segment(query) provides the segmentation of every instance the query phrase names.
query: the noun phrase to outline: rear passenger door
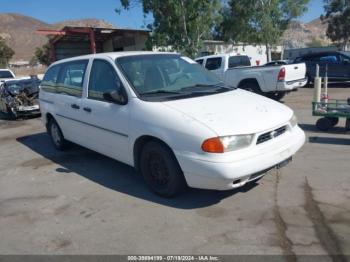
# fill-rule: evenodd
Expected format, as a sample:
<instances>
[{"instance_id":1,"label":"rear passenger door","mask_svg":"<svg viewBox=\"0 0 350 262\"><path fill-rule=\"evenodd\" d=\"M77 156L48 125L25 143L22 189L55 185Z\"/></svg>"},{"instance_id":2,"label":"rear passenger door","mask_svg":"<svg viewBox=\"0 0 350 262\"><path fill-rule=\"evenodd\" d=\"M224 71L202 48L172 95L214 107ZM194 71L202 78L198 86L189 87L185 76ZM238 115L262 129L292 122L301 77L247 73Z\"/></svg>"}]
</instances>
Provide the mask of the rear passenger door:
<instances>
[{"instance_id":1,"label":"rear passenger door","mask_svg":"<svg viewBox=\"0 0 350 262\"><path fill-rule=\"evenodd\" d=\"M82 112L81 109L81 102L86 69L89 61L90 60L79 60L60 64L60 72L55 89L56 93L55 102L54 100L56 111L56 119L61 128L65 138L73 142L80 143L84 141L84 126L80 121Z\"/></svg>"},{"instance_id":2,"label":"rear passenger door","mask_svg":"<svg viewBox=\"0 0 350 262\"><path fill-rule=\"evenodd\" d=\"M123 105L119 105L105 100L103 94L108 92L120 90L124 88L122 83L117 73L115 65L108 60L102 59L94 59L91 68L86 96L83 100L82 105L82 116L81 120L85 123L84 134L87 138L86 142L86 146L91 149L116 159L127 164L131 164L129 149L129 141L128 137L129 129L129 104Z\"/></svg>"}]
</instances>

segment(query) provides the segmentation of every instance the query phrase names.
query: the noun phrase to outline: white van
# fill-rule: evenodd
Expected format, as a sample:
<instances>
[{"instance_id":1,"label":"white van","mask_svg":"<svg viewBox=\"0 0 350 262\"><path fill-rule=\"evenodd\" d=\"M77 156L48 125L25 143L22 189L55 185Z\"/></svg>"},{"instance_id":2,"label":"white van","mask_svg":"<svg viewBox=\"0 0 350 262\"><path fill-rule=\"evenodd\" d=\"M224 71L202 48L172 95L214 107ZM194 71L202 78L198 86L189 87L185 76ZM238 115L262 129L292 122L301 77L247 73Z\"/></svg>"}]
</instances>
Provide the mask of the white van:
<instances>
[{"instance_id":1,"label":"white van","mask_svg":"<svg viewBox=\"0 0 350 262\"><path fill-rule=\"evenodd\" d=\"M212 73L199 66L195 61L174 53L138 52L118 52L83 56L59 61L49 67L44 77L40 90L40 106L42 113L42 119L57 149L65 149L70 141L88 148L132 166L141 172L146 182L154 192L163 196L170 197L181 191L187 185L191 187L221 190L233 189L259 178L269 169L284 166L303 144L305 139L304 132L298 127L296 118L290 108L272 100L243 90L227 87Z\"/></svg>"}]
</instances>

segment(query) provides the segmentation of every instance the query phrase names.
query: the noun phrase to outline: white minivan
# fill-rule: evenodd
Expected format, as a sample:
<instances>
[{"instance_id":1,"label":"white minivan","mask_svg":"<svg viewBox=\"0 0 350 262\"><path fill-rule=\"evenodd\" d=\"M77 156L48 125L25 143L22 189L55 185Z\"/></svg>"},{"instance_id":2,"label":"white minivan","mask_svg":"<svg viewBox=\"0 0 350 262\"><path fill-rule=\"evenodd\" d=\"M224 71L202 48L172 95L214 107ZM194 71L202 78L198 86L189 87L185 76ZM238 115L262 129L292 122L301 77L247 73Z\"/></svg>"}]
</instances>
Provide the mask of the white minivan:
<instances>
[{"instance_id":1,"label":"white minivan","mask_svg":"<svg viewBox=\"0 0 350 262\"><path fill-rule=\"evenodd\" d=\"M155 193L167 197L173 196L186 187L225 190L236 188L263 176L267 170L285 165L305 142L304 132L298 127L296 118L291 109L286 106L265 97L243 90L225 86L214 74L208 71L189 58L173 53L139 52L117 52L89 55L67 59L56 62L49 67L42 82L40 90L40 106L44 123L55 147L60 150L65 149L70 141L88 148L132 166L139 170L148 185Z\"/></svg>"}]
</instances>

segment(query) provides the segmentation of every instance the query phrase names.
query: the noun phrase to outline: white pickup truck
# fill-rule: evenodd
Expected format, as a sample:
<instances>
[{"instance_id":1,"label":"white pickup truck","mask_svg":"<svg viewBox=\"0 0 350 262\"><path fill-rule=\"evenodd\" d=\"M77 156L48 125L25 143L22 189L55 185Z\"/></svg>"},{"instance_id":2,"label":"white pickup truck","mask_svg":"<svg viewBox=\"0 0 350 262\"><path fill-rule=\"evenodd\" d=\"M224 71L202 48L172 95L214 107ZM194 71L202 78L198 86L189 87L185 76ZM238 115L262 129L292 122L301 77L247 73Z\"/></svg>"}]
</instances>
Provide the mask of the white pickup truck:
<instances>
[{"instance_id":1,"label":"white pickup truck","mask_svg":"<svg viewBox=\"0 0 350 262\"><path fill-rule=\"evenodd\" d=\"M275 100L279 100L283 98L285 94L295 90L299 87L305 86L307 82L306 73L306 67L304 63L282 65L260 66L251 66L249 57L245 55L233 54L222 54L218 55L205 56L195 59L195 61L207 69L218 75L227 85L236 87L264 95Z\"/></svg>"}]
</instances>

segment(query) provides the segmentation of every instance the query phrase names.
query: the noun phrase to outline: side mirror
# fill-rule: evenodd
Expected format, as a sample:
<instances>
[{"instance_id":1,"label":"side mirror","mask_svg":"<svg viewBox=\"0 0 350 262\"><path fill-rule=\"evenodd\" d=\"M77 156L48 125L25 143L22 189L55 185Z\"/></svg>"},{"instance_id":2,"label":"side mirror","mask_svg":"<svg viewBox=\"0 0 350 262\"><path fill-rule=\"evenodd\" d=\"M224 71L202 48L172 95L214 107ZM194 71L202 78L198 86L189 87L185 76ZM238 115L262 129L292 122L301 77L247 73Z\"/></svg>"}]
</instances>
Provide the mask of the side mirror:
<instances>
[{"instance_id":1,"label":"side mirror","mask_svg":"<svg viewBox=\"0 0 350 262\"><path fill-rule=\"evenodd\" d=\"M348 65L350 64L350 60L343 60L343 64Z\"/></svg>"},{"instance_id":2,"label":"side mirror","mask_svg":"<svg viewBox=\"0 0 350 262\"><path fill-rule=\"evenodd\" d=\"M106 101L114 103L120 105L126 105L128 101L127 100L127 96L124 91L118 91L116 90L114 91L103 93L103 97Z\"/></svg>"}]
</instances>

